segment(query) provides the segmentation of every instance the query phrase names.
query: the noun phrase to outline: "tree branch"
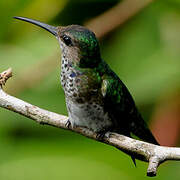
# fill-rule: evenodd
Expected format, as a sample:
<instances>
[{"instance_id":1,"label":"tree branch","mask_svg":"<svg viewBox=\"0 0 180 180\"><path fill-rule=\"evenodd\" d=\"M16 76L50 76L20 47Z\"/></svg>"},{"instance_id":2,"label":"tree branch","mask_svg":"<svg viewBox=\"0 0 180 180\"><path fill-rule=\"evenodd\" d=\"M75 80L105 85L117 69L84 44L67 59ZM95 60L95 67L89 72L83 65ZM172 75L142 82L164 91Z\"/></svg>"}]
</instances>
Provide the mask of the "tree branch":
<instances>
[{"instance_id":1,"label":"tree branch","mask_svg":"<svg viewBox=\"0 0 180 180\"><path fill-rule=\"evenodd\" d=\"M180 160L180 148L169 147L159 146L148 143L130 138L116 133L109 132L104 138L100 140L97 138L97 134L84 127L76 127L74 128L70 127L66 127L66 123L68 119L68 117L42 109L36 106L30 104L19 99L9 95L3 91L2 86L4 85L8 78L12 76L12 71L9 69L0 74L0 107L13 111L29 118L40 124L45 124L60 128L67 129L78 133L90 138L110 145L116 147L126 153L132 155L136 158L143 161L149 162L147 173L148 176L156 176L157 169L159 165L163 162L167 160Z\"/></svg>"}]
</instances>

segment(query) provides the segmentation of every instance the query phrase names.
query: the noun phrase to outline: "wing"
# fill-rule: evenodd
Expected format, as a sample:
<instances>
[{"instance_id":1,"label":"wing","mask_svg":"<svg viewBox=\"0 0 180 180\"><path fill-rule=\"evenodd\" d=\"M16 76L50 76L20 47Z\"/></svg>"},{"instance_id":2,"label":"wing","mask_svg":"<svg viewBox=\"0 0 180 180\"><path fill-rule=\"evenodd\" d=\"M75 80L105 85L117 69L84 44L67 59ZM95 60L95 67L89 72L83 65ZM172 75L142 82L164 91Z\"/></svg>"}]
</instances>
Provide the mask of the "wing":
<instances>
[{"instance_id":1,"label":"wing","mask_svg":"<svg viewBox=\"0 0 180 180\"><path fill-rule=\"evenodd\" d=\"M115 73L112 72L108 75L104 75L102 79L102 83L101 90L104 100L104 109L109 115L113 121L114 126L113 130L116 132L123 134L130 137L130 133L132 133L138 137L143 140L151 143L158 144L158 143L148 128L146 123L145 122L142 118L136 107L133 99L128 90L121 80L118 77Z\"/></svg>"}]
</instances>

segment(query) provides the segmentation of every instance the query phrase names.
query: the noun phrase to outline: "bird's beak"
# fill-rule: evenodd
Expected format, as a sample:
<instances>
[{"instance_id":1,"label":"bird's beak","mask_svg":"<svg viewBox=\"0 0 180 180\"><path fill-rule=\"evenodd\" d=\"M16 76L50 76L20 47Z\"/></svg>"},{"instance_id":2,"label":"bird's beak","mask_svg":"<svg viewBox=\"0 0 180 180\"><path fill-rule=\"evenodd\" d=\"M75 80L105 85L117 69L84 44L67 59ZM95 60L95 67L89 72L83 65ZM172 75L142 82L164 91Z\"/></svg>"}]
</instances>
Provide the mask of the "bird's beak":
<instances>
[{"instance_id":1,"label":"bird's beak","mask_svg":"<svg viewBox=\"0 0 180 180\"><path fill-rule=\"evenodd\" d=\"M55 36L57 37L58 33L58 28L54 26L49 25L36 20L31 19L23 17L19 17L15 16L14 18L20 20L28 22L38 26L42 28L43 28L51 33Z\"/></svg>"}]
</instances>

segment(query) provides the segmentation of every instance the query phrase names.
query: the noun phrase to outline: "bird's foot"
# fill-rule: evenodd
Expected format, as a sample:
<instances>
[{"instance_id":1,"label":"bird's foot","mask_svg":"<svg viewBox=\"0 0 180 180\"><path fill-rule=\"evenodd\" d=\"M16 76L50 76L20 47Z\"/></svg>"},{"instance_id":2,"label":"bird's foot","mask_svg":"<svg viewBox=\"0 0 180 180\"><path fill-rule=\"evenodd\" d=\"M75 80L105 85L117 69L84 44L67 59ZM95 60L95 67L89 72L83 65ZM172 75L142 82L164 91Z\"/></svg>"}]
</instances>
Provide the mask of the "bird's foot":
<instances>
[{"instance_id":1,"label":"bird's foot","mask_svg":"<svg viewBox=\"0 0 180 180\"><path fill-rule=\"evenodd\" d=\"M70 128L71 124L70 120L68 119L66 123L65 122L65 127Z\"/></svg>"},{"instance_id":2,"label":"bird's foot","mask_svg":"<svg viewBox=\"0 0 180 180\"><path fill-rule=\"evenodd\" d=\"M96 136L96 137L98 140L102 140L106 137L107 138L109 138L109 132L108 132L104 130L99 132L98 132Z\"/></svg>"},{"instance_id":3,"label":"bird's foot","mask_svg":"<svg viewBox=\"0 0 180 180\"><path fill-rule=\"evenodd\" d=\"M110 137L111 132L109 131L105 133L105 137L107 138L111 138Z\"/></svg>"}]
</instances>

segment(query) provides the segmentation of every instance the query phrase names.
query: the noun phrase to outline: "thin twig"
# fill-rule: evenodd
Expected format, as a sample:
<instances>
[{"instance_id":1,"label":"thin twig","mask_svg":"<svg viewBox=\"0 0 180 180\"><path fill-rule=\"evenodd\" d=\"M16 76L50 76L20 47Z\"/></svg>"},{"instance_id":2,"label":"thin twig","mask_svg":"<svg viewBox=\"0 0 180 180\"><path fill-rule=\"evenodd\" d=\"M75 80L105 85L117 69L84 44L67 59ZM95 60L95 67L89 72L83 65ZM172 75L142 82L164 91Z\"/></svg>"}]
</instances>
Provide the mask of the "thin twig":
<instances>
[{"instance_id":1,"label":"thin twig","mask_svg":"<svg viewBox=\"0 0 180 180\"><path fill-rule=\"evenodd\" d=\"M90 138L110 145L116 147L124 152L128 154L132 154L136 158L143 161L149 162L147 173L148 176L156 176L158 166L162 163L167 160L180 160L180 148L169 147L153 145L153 144L137 140L115 133L109 132L107 136L100 140L97 138L97 134L86 128L82 127L77 127L73 128L71 127L67 127L66 124L68 117L42 109L12 96L11 96L4 92L0 86L0 107L13 111L29 118L40 124L45 124L56 127L70 130L78 133ZM6 80L10 77L11 72L9 69L8 73L1 73L0 76L1 78L3 75Z\"/></svg>"},{"instance_id":2,"label":"thin twig","mask_svg":"<svg viewBox=\"0 0 180 180\"><path fill-rule=\"evenodd\" d=\"M98 38L101 38L109 33L124 23L139 12L141 10L147 6L152 2L155 0L123 0L123 1L119 3L115 6L113 7L109 10L95 18L89 21L85 24L89 29L93 30Z\"/></svg>"}]
</instances>

